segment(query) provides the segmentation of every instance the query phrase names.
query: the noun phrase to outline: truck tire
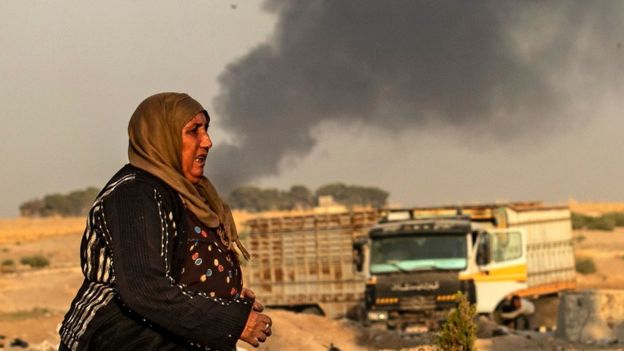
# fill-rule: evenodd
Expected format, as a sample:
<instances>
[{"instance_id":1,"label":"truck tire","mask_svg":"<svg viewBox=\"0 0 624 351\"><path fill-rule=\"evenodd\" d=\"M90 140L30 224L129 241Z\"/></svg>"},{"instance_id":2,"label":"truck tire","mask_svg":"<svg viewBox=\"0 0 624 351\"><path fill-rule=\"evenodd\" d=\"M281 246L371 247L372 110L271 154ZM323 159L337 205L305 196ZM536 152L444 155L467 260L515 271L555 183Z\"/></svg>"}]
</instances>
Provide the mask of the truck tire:
<instances>
[{"instance_id":1,"label":"truck tire","mask_svg":"<svg viewBox=\"0 0 624 351\"><path fill-rule=\"evenodd\" d=\"M322 310L319 307L315 306L310 306L302 309L300 313L305 314L311 315L324 316L324 314Z\"/></svg>"}]
</instances>

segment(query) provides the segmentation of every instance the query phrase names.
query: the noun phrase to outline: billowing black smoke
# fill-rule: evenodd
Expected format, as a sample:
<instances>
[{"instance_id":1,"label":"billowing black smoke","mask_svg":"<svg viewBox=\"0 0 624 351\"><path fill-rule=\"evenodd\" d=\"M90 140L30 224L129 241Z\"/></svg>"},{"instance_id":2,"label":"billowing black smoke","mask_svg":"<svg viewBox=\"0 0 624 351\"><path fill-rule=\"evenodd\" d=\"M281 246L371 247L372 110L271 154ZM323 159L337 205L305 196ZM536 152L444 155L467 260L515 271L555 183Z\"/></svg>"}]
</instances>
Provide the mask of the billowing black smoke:
<instances>
[{"instance_id":1,"label":"billowing black smoke","mask_svg":"<svg viewBox=\"0 0 624 351\"><path fill-rule=\"evenodd\" d=\"M305 156L316 143L310 130L328 119L343 123L362 122L392 131L420 126L454 126L466 136L475 130L488 137L509 139L544 128L566 117L560 113L570 96L564 94L558 76L567 74L566 67L572 67L582 39L600 38L603 32L622 34L622 4L617 2L571 2L494 1L338 0L296 1L270 0L264 6L279 17L273 38L227 68L220 78L221 90L215 102L219 123L235 136L236 145L221 145L214 149L210 175L224 191L258 177L277 173L279 161L285 156ZM619 45L604 38L610 50Z\"/></svg>"}]
</instances>

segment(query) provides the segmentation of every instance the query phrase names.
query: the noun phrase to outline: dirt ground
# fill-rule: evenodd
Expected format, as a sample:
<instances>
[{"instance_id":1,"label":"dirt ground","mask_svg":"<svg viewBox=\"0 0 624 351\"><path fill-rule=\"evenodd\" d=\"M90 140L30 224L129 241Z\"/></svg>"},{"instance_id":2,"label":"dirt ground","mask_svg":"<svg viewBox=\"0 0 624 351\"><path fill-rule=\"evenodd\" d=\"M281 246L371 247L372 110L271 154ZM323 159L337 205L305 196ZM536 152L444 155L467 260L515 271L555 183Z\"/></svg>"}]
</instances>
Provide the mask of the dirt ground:
<instances>
[{"instance_id":1,"label":"dirt ground","mask_svg":"<svg viewBox=\"0 0 624 351\"><path fill-rule=\"evenodd\" d=\"M585 275L577 274L577 284L579 289L593 288L612 289L624 289L624 228L619 228L612 232L593 231L583 230L575 231L574 236L577 243L575 249L576 257L588 257L592 259L596 265L597 273Z\"/></svg>"},{"instance_id":2,"label":"dirt ground","mask_svg":"<svg viewBox=\"0 0 624 351\"><path fill-rule=\"evenodd\" d=\"M31 350L54 350L58 343L57 328L82 280L78 257L80 233L56 236L45 236L37 240L27 240L23 242L3 242L0 246L0 261L12 260L16 264L11 267L0 266L0 336L0 345L4 344L7 349L19 349L7 347L10 341L18 337L27 341ZM427 351L433 349L430 345L431 335L403 337L393 333L367 328L349 320L331 320L321 317L272 309L270 313L274 321L274 335L259 349L269 351L292 350L310 351L327 350L332 345L342 351L379 350ZM624 229L620 228L616 232L575 231L576 255L582 257L592 257L597 269L596 273L576 276L579 289L594 288L624 289ZM621 346L573 345L554 338L551 333L527 333L477 339L477 349L490 351L515 350L624 350ZM35 269L20 264L21 257L41 254L51 260L47 268ZM546 303L541 309L550 311L549 316L555 321L557 300ZM252 346L241 343L240 348L252 351Z\"/></svg>"}]
</instances>

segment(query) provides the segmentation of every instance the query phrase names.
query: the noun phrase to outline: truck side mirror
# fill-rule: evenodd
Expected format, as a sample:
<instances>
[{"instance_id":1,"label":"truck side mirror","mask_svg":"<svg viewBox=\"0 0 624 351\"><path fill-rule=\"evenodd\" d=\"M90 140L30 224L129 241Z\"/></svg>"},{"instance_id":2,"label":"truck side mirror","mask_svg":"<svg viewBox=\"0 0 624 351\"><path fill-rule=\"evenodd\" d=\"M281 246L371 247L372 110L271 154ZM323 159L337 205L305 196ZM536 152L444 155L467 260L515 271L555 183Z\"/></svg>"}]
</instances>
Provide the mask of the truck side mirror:
<instances>
[{"instance_id":1,"label":"truck side mirror","mask_svg":"<svg viewBox=\"0 0 624 351\"><path fill-rule=\"evenodd\" d=\"M489 236L486 234L481 234L483 235L478 248L477 253L476 259L477 265L482 266L487 265L491 260L490 253L490 249Z\"/></svg>"}]
</instances>

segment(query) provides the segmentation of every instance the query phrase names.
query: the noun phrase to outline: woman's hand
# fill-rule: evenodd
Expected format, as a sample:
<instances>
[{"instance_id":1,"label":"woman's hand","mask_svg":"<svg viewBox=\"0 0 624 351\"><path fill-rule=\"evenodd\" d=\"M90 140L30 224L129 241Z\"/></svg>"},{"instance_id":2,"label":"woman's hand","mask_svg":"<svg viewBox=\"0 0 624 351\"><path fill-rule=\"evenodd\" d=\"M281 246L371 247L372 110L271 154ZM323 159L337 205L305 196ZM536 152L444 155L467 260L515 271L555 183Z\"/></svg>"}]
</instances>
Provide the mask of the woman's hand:
<instances>
[{"instance_id":1,"label":"woman's hand","mask_svg":"<svg viewBox=\"0 0 624 351\"><path fill-rule=\"evenodd\" d=\"M271 318L265 314L260 313L254 310L251 311L244 329L241 335L240 339L246 342L255 347L259 346L261 342L265 342L268 337L272 334L271 328L272 322Z\"/></svg>"},{"instance_id":2,"label":"woman's hand","mask_svg":"<svg viewBox=\"0 0 624 351\"><path fill-rule=\"evenodd\" d=\"M259 302L255 300L256 296L254 292L251 289L247 288L243 288L241 292L241 297L242 297L250 299L254 301L253 306L253 310L257 312L261 312L264 310L264 306Z\"/></svg>"}]
</instances>

